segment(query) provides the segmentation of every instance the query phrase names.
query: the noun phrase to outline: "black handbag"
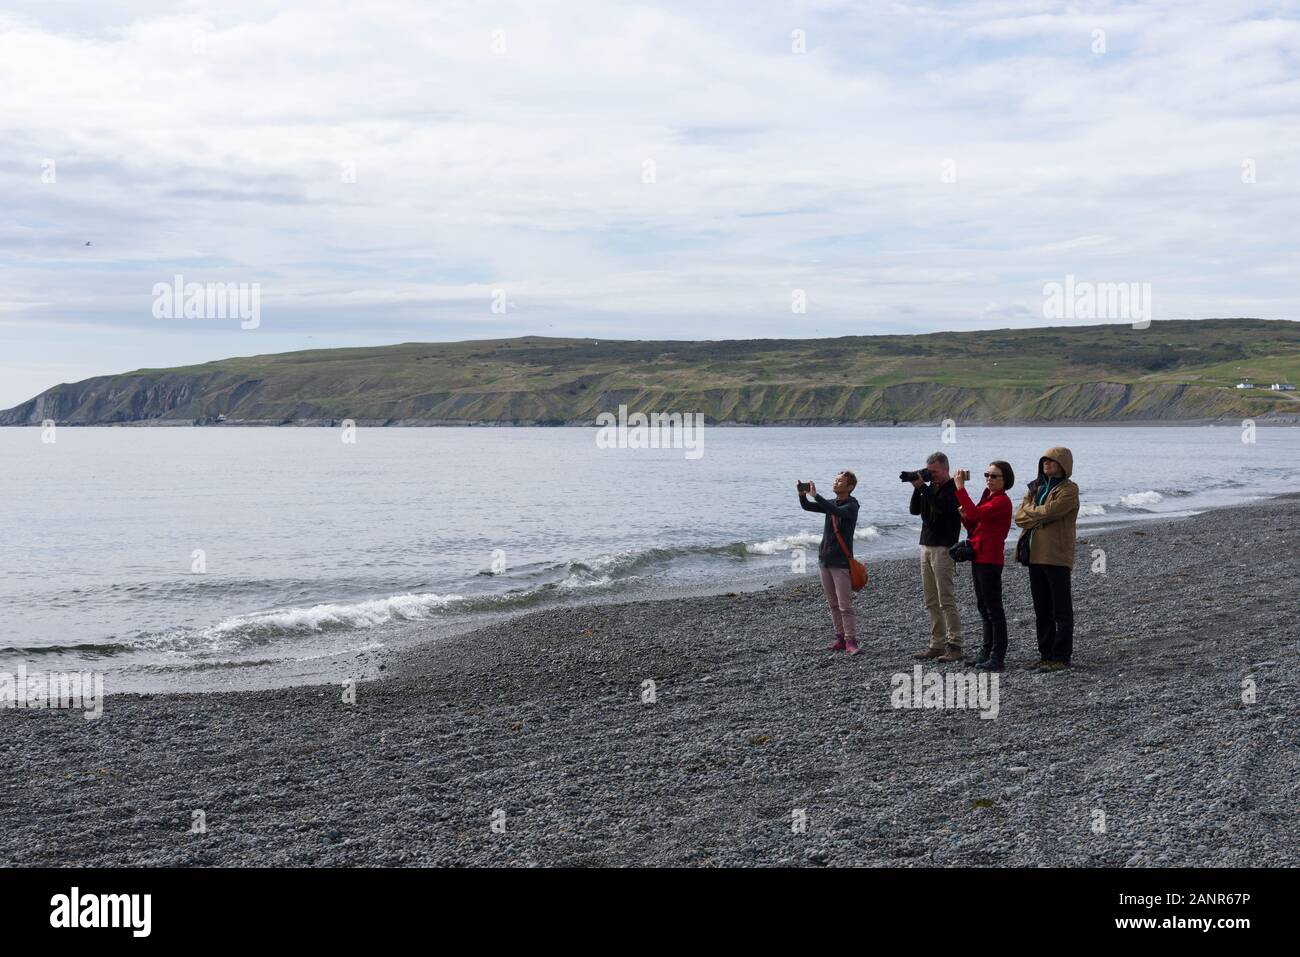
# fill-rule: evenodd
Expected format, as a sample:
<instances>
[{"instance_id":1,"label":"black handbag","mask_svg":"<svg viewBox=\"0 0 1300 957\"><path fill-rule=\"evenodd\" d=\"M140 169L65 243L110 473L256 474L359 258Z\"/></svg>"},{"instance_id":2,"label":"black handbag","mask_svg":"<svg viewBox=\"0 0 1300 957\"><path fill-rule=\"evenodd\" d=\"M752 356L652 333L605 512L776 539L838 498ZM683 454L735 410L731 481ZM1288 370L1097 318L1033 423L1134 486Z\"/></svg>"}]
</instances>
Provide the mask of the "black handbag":
<instances>
[{"instance_id":1,"label":"black handbag","mask_svg":"<svg viewBox=\"0 0 1300 957\"><path fill-rule=\"evenodd\" d=\"M1015 551L1015 559L1017 563L1027 566L1030 564L1031 552L1031 541L1032 529L1027 529L1022 531L1017 541ZM1039 487L1039 480L1035 479L1028 484L1026 503L1032 498L1036 498Z\"/></svg>"},{"instance_id":2,"label":"black handbag","mask_svg":"<svg viewBox=\"0 0 1300 957\"><path fill-rule=\"evenodd\" d=\"M955 562L959 562L973 561L976 554L969 538L950 547L948 550L950 556Z\"/></svg>"}]
</instances>

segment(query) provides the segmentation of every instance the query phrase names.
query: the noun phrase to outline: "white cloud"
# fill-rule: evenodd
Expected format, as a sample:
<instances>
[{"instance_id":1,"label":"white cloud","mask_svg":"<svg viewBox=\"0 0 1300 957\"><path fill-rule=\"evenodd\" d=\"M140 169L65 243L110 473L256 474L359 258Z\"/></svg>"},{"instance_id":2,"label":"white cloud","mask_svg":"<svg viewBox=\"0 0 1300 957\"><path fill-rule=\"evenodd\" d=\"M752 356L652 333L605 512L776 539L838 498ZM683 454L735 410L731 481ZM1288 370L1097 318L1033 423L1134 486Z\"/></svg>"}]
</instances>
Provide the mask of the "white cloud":
<instances>
[{"instance_id":1,"label":"white cloud","mask_svg":"<svg viewBox=\"0 0 1300 957\"><path fill-rule=\"evenodd\" d=\"M1295 319L1297 295L1277 266L1294 260L1300 156L1300 25L1271 3L1086 3L1067 13L1054 3L979 2L942 8L903 3L667 5L376 2L186 3L135 2L19 4L0 18L0 87L6 94L0 157L1 348L17 363L50 359L110 371L122 352L103 345L126 329L141 366L216 357L234 340L157 325L148 312L152 284L180 272L197 281L260 281L266 341L327 345L363 331L375 341L537 332L618 337L796 335L1036 323L1042 281L1062 276L1153 283L1158 317L1255 314ZM504 286L517 309L503 318L489 312L490 291ZM29 395L11 375L0 378L0 407ZM809 315L791 315L789 289L807 290ZM1107 30L1107 53L1091 52L1091 30ZM805 30L807 54L791 53L791 30ZM56 162L57 183L40 181L44 160ZM1257 183L1242 183L1243 161L1257 165ZM493 53L494 30L504 31L505 52ZM39 341L18 330L45 328Z\"/></svg>"}]
</instances>

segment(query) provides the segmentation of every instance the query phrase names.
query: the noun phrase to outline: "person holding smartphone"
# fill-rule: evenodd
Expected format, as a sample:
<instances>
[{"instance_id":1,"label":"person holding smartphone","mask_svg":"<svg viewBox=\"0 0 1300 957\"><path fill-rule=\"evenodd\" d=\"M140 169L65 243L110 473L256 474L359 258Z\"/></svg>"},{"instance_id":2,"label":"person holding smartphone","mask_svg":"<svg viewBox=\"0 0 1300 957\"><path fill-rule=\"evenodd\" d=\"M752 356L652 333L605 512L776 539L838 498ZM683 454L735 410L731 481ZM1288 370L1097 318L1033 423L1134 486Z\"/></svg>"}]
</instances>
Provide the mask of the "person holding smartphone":
<instances>
[{"instance_id":1,"label":"person holding smartphone","mask_svg":"<svg viewBox=\"0 0 1300 957\"><path fill-rule=\"evenodd\" d=\"M832 488L836 499L829 500L819 495L813 482L797 482L796 487L803 510L825 513L824 528L818 555L821 580L835 630L835 640L827 646L830 651L846 650L849 655L856 655L860 650L857 634L857 623L854 609L850 567L859 503L850 493L856 487L857 479L853 472L846 470L836 475ZM813 497L812 501L807 500L810 493Z\"/></svg>"},{"instance_id":2,"label":"person holding smartphone","mask_svg":"<svg viewBox=\"0 0 1300 957\"><path fill-rule=\"evenodd\" d=\"M970 663L980 670L1000 671L1004 669L1008 635L1002 595L1002 578L1005 556L1005 543L1011 525L1013 509L1007 490L1014 485L1014 473L1009 463L1000 460L990 463L984 473L985 487L978 503L973 502L964 485L970 477L969 470L959 470L954 476L960 518L967 531L974 554L971 564L973 584L983 628L983 640L979 654Z\"/></svg>"}]
</instances>

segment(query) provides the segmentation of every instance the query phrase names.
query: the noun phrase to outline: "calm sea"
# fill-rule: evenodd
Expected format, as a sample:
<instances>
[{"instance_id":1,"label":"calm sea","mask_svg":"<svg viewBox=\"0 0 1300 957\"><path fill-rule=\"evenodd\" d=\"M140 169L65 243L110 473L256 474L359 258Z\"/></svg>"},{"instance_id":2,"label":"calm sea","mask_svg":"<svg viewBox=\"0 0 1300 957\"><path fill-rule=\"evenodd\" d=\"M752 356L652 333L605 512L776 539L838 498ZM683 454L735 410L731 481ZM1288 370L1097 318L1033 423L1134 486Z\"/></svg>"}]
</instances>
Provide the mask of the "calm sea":
<instances>
[{"instance_id":1,"label":"calm sea","mask_svg":"<svg viewBox=\"0 0 1300 957\"><path fill-rule=\"evenodd\" d=\"M679 449L599 448L594 428L430 428L358 430L351 445L334 429L64 428L47 444L40 429L0 429L0 526L4 531L0 557L0 670L103 670L107 690L206 689L334 679L373 667L377 650L545 605L750 587L791 578L802 547L815 574L819 517L798 510L794 480L812 477L826 494L838 469L855 469L862 511L855 549L867 556L911 551L920 526L907 512L909 490L896 476L936 448L977 473L994 457L1012 462L1021 492L1044 448L1062 443L1073 449L1085 523L1102 525L1192 513L1300 488L1300 429L1260 429L1249 444L1237 428L957 428L954 444L942 444L939 428L709 428L698 459Z\"/></svg>"}]
</instances>

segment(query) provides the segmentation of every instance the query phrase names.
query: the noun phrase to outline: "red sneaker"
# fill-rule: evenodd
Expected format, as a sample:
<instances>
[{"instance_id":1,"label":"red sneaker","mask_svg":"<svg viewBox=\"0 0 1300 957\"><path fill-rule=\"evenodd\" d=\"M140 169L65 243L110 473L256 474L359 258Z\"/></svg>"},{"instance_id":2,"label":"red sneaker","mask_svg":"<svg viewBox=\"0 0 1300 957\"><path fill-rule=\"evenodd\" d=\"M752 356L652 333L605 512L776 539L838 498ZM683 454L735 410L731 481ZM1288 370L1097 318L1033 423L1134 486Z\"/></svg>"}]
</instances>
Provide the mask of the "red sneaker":
<instances>
[{"instance_id":1,"label":"red sneaker","mask_svg":"<svg viewBox=\"0 0 1300 957\"><path fill-rule=\"evenodd\" d=\"M838 651L845 650L847 646L844 636L837 633L836 640L827 646L826 645L827 650Z\"/></svg>"},{"instance_id":2,"label":"red sneaker","mask_svg":"<svg viewBox=\"0 0 1300 957\"><path fill-rule=\"evenodd\" d=\"M861 649L860 645L856 638L850 638L846 640L846 647L849 655L856 655Z\"/></svg>"}]
</instances>

